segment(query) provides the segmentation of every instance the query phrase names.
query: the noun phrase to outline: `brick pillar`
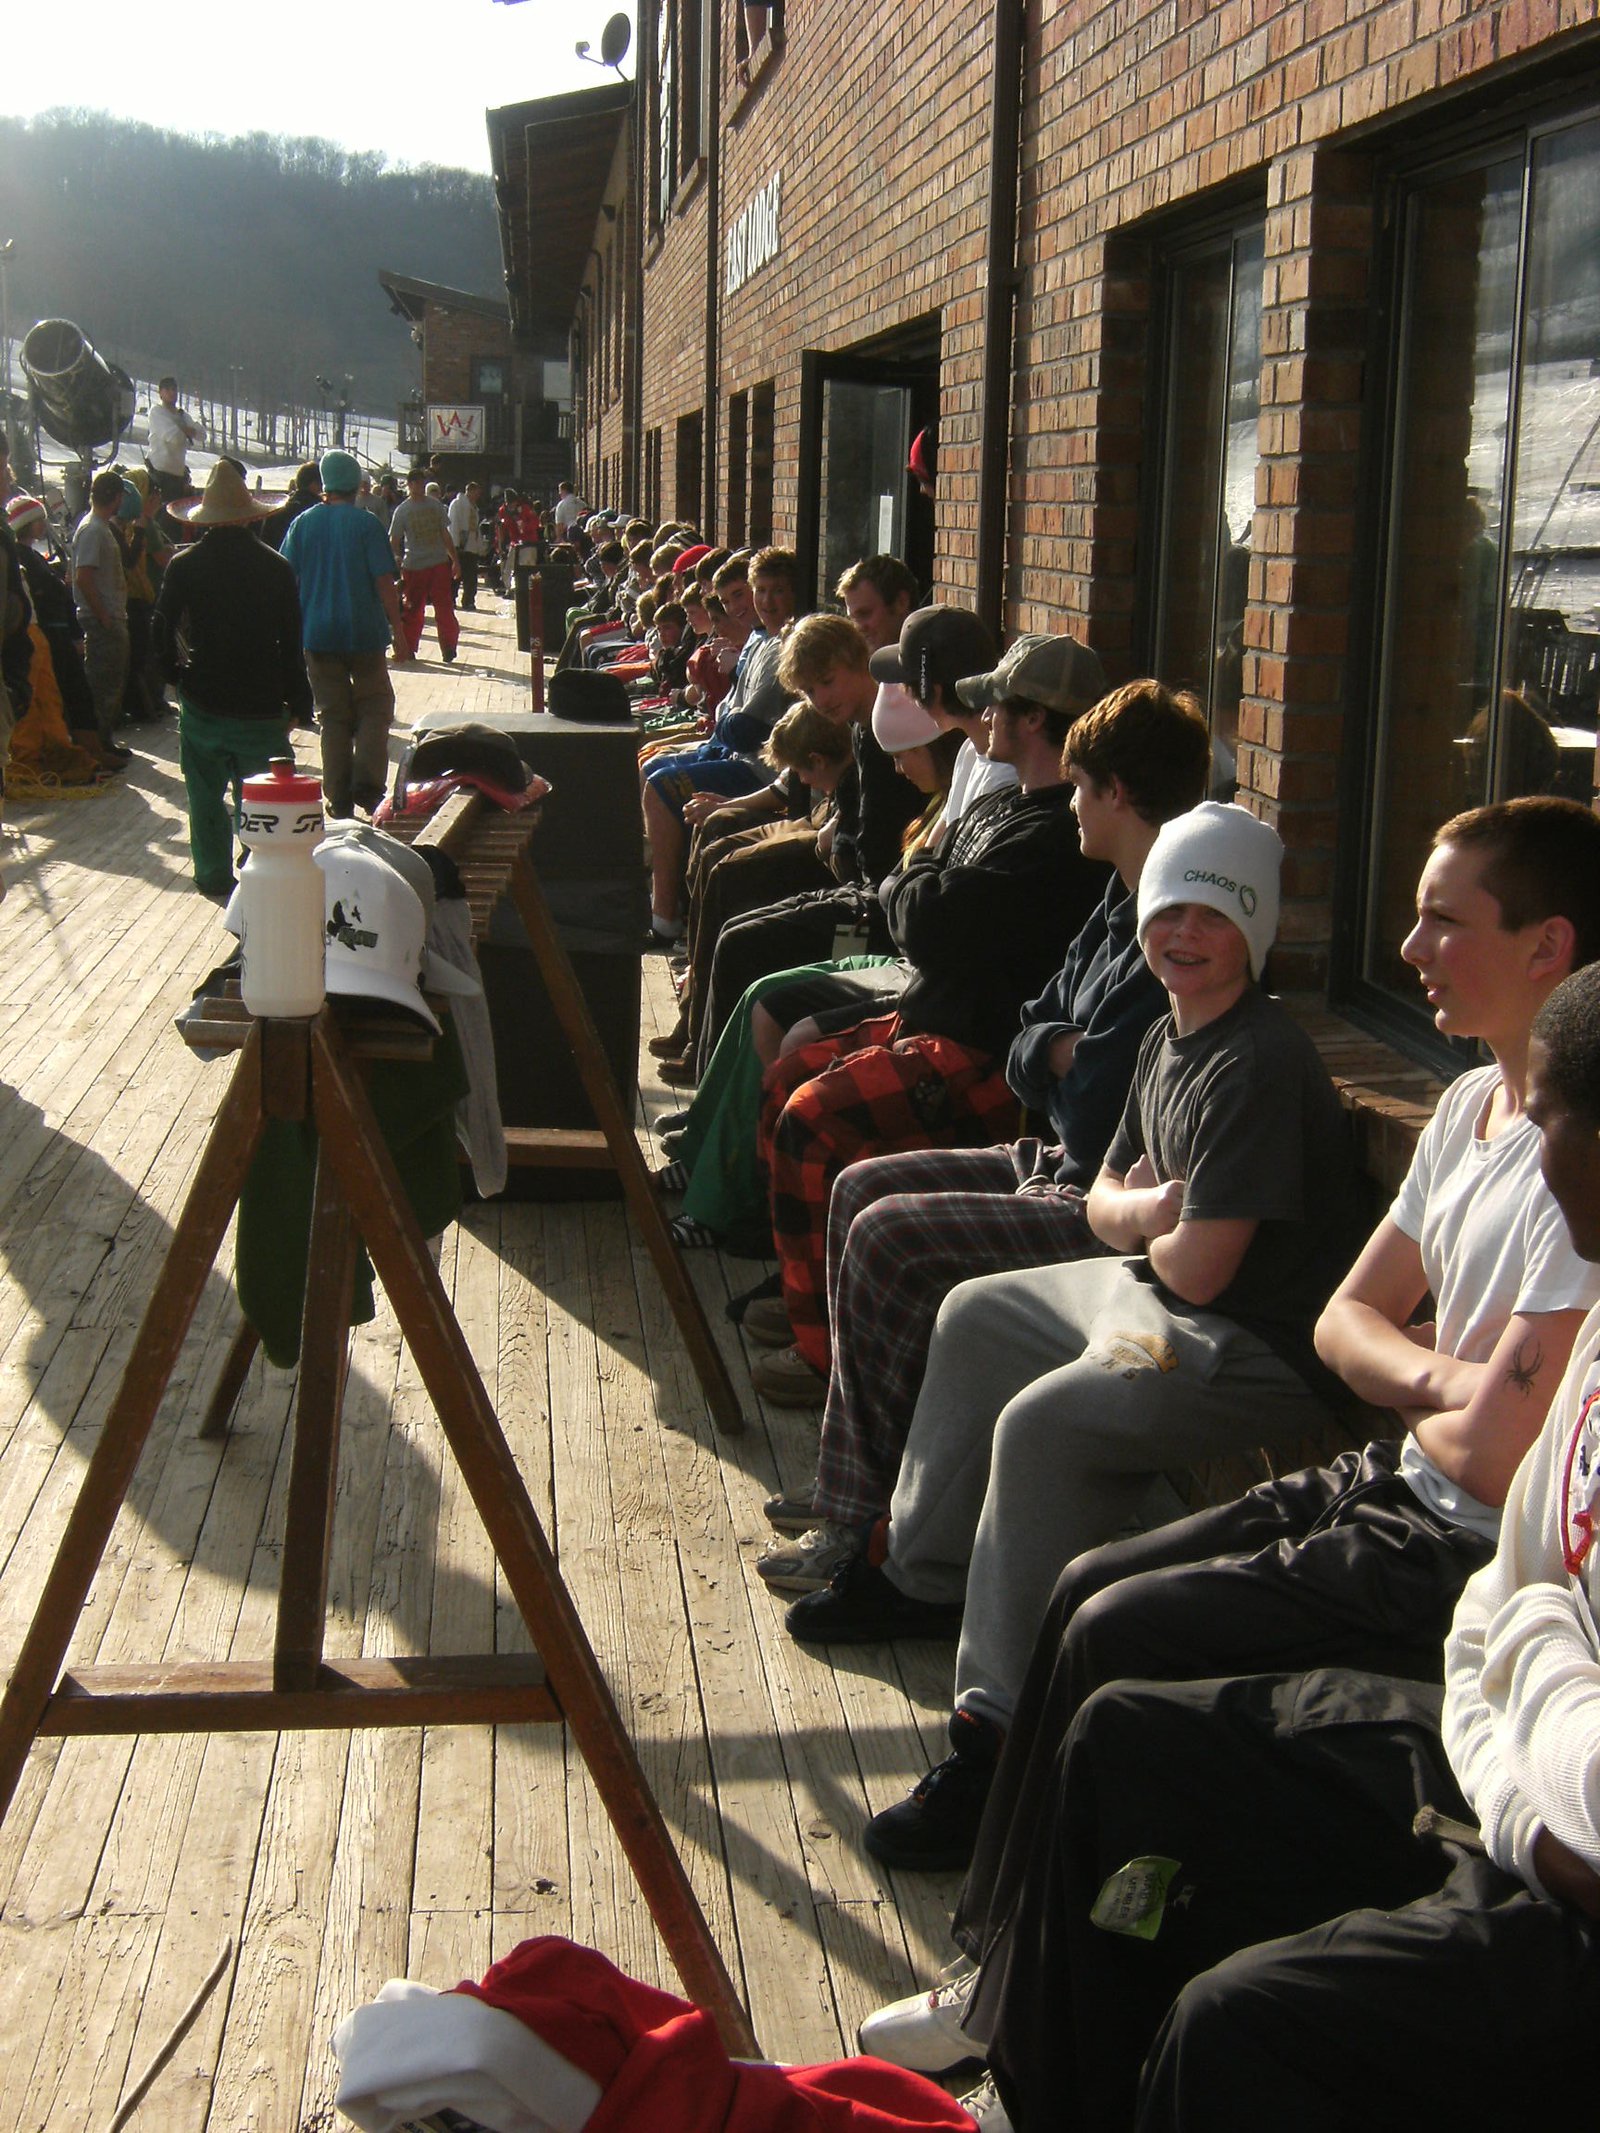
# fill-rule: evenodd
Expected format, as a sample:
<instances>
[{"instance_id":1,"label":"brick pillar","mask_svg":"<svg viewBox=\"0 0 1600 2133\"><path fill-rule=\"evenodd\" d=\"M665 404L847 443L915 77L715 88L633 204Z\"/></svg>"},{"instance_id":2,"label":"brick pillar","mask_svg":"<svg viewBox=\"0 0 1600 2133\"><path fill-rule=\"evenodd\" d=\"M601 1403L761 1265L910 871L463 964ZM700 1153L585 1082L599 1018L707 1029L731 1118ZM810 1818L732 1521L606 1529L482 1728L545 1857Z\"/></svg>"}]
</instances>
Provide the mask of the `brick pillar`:
<instances>
[{"instance_id":1,"label":"brick pillar","mask_svg":"<svg viewBox=\"0 0 1600 2133\"><path fill-rule=\"evenodd\" d=\"M1284 903L1273 973L1283 989L1326 993L1332 924L1332 867L1349 648L1349 613L1357 529L1355 512L1372 228L1370 163L1349 152L1311 149L1288 153L1270 168L1263 279L1261 410L1238 749L1239 799L1277 828L1285 843Z\"/></svg>"}]
</instances>

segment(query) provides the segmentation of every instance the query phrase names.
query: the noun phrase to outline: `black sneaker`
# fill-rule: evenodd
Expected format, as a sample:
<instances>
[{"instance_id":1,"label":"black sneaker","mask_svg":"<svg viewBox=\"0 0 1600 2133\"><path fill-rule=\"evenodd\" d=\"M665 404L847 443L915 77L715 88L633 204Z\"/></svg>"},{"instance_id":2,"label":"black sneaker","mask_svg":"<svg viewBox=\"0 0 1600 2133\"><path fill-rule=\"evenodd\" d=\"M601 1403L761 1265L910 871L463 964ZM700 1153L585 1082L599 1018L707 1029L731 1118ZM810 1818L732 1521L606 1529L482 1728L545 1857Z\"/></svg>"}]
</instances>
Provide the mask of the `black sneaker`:
<instances>
[{"instance_id":1,"label":"black sneaker","mask_svg":"<svg viewBox=\"0 0 1600 2133\"><path fill-rule=\"evenodd\" d=\"M858 1555L842 1566L827 1589L806 1595L789 1608L785 1617L786 1628L797 1641L828 1643L868 1643L916 1638L958 1639L963 1611L960 1603L930 1603L905 1595L877 1568Z\"/></svg>"},{"instance_id":2,"label":"black sneaker","mask_svg":"<svg viewBox=\"0 0 1600 2133\"><path fill-rule=\"evenodd\" d=\"M892 1869L930 1871L963 1869L970 1865L1002 1741L1001 1729L992 1722L959 1708L948 1722L952 1753L928 1772L907 1799L869 1819L863 1839L867 1852Z\"/></svg>"}]
</instances>

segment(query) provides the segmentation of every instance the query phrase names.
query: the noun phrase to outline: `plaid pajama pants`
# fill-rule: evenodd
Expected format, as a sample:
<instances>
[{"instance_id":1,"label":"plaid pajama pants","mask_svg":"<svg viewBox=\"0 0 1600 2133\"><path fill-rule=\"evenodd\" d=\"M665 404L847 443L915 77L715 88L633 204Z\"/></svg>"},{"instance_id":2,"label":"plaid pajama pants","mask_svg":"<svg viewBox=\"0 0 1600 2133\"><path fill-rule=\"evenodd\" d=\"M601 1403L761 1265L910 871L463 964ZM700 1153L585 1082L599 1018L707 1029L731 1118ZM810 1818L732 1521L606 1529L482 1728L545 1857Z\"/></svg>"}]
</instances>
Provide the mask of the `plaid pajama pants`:
<instances>
[{"instance_id":1,"label":"plaid pajama pants","mask_svg":"<svg viewBox=\"0 0 1600 2133\"><path fill-rule=\"evenodd\" d=\"M829 1201L827 1227L827 1295L833 1362L819 1449L817 1516L845 1526L865 1525L887 1511L925 1370L935 1319L948 1290L971 1276L1065 1262L1104 1251L1089 1228L1082 1191L1053 1182L1061 1151L1032 1138L1002 1147L908 1151L853 1164L838 1176Z\"/></svg>"},{"instance_id":2,"label":"plaid pajama pants","mask_svg":"<svg viewBox=\"0 0 1600 2133\"><path fill-rule=\"evenodd\" d=\"M898 1015L870 1017L853 1029L796 1050L768 1071L759 1141L769 1180L774 1244L796 1347L820 1372L830 1368L825 1283L825 1239L829 1192L841 1169L868 1156L915 1148L989 1145L1002 1139L1016 1122L1017 1104L999 1063L988 1053L938 1035L897 1036Z\"/></svg>"}]
</instances>

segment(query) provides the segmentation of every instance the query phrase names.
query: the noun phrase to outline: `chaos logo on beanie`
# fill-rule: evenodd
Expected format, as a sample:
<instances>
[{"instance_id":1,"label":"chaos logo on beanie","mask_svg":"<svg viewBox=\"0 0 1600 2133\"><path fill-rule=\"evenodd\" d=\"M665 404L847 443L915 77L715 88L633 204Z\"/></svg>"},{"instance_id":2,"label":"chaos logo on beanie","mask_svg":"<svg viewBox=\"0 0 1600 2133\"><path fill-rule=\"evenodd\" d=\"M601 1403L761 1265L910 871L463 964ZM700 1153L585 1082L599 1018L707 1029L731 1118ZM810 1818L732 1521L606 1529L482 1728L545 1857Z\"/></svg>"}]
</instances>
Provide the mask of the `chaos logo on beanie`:
<instances>
[{"instance_id":1,"label":"chaos logo on beanie","mask_svg":"<svg viewBox=\"0 0 1600 2133\"><path fill-rule=\"evenodd\" d=\"M1183 877L1186 884L1203 884L1218 888L1229 894L1237 895L1242 909L1246 917L1254 916L1258 901L1255 889L1249 883L1240 883L1216 873L1197 869L1188 869Z\"/></svg>"},{"instance_id":2,"label":"chaos logo on beanie","mask_svg":"<svg viewBox=\"0 0 1600 2133\"><path fill-rule=\"evenodd\" d=\"M1275 830L1239 804L1207 801L1162 825L1142 871L1138 889L1138 929L1140 941L1156 912L1185 902L1209 905L1237 926L1249 944L1251 975L1258 981L1277 928L1283 846Z\"/></svg>"}]
</instances>

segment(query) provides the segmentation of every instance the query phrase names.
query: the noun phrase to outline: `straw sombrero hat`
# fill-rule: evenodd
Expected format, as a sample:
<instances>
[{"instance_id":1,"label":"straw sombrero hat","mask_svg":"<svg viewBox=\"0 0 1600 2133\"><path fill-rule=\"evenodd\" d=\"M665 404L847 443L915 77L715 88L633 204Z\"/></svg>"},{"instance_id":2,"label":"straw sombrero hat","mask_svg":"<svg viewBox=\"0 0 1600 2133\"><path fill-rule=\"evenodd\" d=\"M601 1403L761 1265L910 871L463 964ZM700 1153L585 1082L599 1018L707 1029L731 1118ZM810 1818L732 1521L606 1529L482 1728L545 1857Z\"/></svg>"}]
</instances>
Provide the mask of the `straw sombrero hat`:
<instances>
[{"instance_id":1,"label":"straw sombrero hat","mask_svg":"<svg viewBox=\"0 0 1600 2133\"><path fill-rule=\"evenodd\" d=\"M203 492L198 496L183 499L169 506L174 515L189 523L200 526L248 524L264 517L285 500L282 496L252 494L237 468L224 458L211 469Z\"/></svg>"}]
</instances>

